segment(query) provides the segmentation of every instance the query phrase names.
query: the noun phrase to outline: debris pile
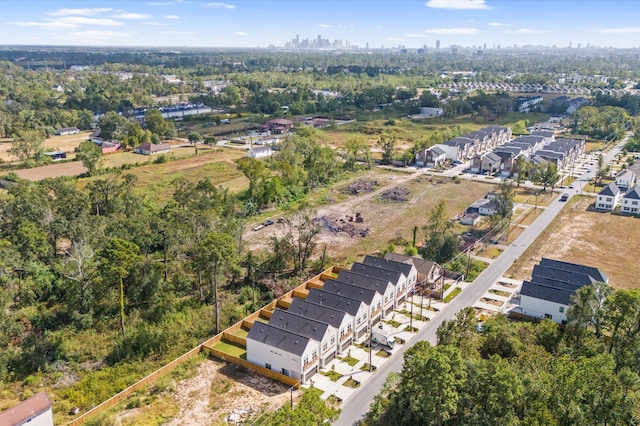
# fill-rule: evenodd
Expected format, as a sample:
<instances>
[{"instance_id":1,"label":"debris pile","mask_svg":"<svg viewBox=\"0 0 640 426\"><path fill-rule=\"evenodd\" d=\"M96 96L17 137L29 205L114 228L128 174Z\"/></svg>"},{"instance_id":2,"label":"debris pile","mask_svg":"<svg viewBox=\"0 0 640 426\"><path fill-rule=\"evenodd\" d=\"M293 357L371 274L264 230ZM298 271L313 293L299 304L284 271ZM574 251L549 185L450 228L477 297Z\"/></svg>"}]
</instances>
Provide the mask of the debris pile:
<instances>
[{"instance_id":1,"label":"debris pile","mask_svg":"<svg viewBox=\"0 0 640 426\"><path fill-rule=\"evenodd\" d=\"M345 233L352 237L366 237L370 232L368 228L360 227L353 224L355 223L363 223L363 217L359 214L357 212L355 217L347 215L348 220L342 219L336 219L325 216L318 217L313 219L313 224L325 228L333 233Z\"/></svg>"},{"instance_id":2,"label":"debris pile","mask_svg":"<svg viewBox=\"0 0 640 426\"><path fill-rule=\"evenodd\" d=\"M244 424L246 420L250 417L250 415L254 413L254 409L250 406L249 407L237 409L232 411L226 418L227 423L230 423L236 425Z\"/></svg>"},{"instance_id":3,"label":"debris pile","mask_svg":"<svg viewBox=\"0 0 640 426\"><path fill-rule=\"evenodd\" d=\"M409 190L403 187L397 187L384 191L380 198L382 200L389 200L395 202L405 202L408 200Z\"/></svg>"},{"instance_id":4,"label":"debris pile","mask_svg":"<svg viewBox=\"0 0 640 426\"><path fill-rule=\"evenodd\" d=\"M367 180L359 180L348 185L344 190L352 195L356 195L360 193L374 191L375 187L379 185L377 181Z\"/></svg>"}]
</instances>

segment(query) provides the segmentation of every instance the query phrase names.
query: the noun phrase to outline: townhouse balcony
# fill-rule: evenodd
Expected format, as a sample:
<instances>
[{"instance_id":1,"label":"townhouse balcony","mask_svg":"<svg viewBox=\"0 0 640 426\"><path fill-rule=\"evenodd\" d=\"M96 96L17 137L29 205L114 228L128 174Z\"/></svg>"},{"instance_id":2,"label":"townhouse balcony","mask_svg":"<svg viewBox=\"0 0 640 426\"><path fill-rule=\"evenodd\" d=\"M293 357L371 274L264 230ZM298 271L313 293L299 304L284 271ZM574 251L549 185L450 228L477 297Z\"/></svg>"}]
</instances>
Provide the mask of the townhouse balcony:
<instances>
[{"instance_id":1,"label":"townhouse balcony","mask_svg":"<svg viewBox=\"0 0 640 426\"><path fill-rule=\"evenodd\" d=\"M348 339L353 335L353 331L351 330L348 331L348 332L343 335L340 339L340 343L342 343Z\"/></svg>"},{"instance_id":2,"label":"townhouse balcony","mask_svg":"<svg viewBox=\"0 0 640 426\"><path fill-rule=\"evenodd\" d=\"M305 372L309 369L314 366L318 363L319 358L316 356L307 363L303 365L303 371Z\"/></svg>"}]
</instances>

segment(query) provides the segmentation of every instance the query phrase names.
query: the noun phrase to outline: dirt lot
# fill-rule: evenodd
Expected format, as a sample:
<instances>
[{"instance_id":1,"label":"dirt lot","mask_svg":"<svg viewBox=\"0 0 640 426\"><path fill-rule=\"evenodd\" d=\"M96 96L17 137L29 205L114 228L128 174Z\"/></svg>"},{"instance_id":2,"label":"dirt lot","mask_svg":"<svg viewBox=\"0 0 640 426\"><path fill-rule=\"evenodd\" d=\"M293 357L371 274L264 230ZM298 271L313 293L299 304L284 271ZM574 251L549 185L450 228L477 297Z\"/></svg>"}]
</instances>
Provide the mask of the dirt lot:
<instances>
[{"instance_id":1,"label":"dirt lot","mask_svg":"<svg viewBox=\"0 0 640 426\"><path fill-rule=\"evenodd\" d=\"M517 279L528 279L534 266L543 256L565 261L585 264L597 267L609 275L612 288L640 288L640 283L637 279L640 274L640 265L637 261L637 254L640 249L640 223L636 218L589 211L585 210L595 199L588 197L577 197L565 207L561 213L505 275Z\"/></svg>"},{"instance_id":2,"label":"dirt lot","mask_svg":"<svg viewBox=\"0 0 640 426\"><path fill-rule=\"evenodd\" d=\"M365 174L361 174L347 182L342 183L325 195L324 203L316 209L316 217L326 217L338 221L342 219L347 225L352 224L360 229L368 229L366 237L354 236L348 232L333 232L324 228L317 240L319 253L326 243L327 254L337 263L350 264L358 258L383 249L390 241L402 238L410 242L412 238L412 227L418 226L418 241L423 237L421 227L426 224L429 210L442 199L446 200L447 210L452 217L461 212L471 203L495 188L495 186L480 182L464 181L458 184L453 183L449 178L417 174L394 173L379 169L375 169ZM251 248L266 248L270 236L275 235L283 236L283 231L277 224L255 231L251 230L254 226L249 226L245 238ZM341 189L353 181L366 179L379 182L374 191L355 195L346 195ZM380 201L380 195L394 187L406 188L409 192L407 202ZM350 222L348 216L354 217L356 213L360 213L363 219L362 223ZM439 180L444 183L435 183Z\"/></svg>"},{"instance_id":3,"label":"dirt lot","mask_svg":"<svg viewBox=\"0 0 640 426\"><path fill-rule=\"evenodd\" d=\"M46 139L45 140L42 145L45 151L56 150L60 150L64 152L70 153L74 152L75 148L83 141L87 140L91 131L84 131L77 134L60 136L53 136ZM16 161L17 159L9 154L8 151L11 147L11 143L9 141L0 143L0 159L6 162Z\"/></svg>"},{"instance_id":4,"label":"dirt lot","mask_svg":"<svg viewBox=\"0 0 640 426\"><path fill-rule=\"evenodd\" d=\"M288 387L252 372L248 372L240 367L206 358L199 366L193 377L176 383L169 395L170 400L165 405L178 405L178 414L162 424L169 426L189 425L194 426L227 425L227 416L240 420L247 420L243 415L249 415L255 418L265 411L273 411L283 406L290 398ZM124 410L116 415L114 425L142 424L148 416L143 407ZM300 391L294 391L294 398L299 397Z\"/></svg>"}]
</instances>

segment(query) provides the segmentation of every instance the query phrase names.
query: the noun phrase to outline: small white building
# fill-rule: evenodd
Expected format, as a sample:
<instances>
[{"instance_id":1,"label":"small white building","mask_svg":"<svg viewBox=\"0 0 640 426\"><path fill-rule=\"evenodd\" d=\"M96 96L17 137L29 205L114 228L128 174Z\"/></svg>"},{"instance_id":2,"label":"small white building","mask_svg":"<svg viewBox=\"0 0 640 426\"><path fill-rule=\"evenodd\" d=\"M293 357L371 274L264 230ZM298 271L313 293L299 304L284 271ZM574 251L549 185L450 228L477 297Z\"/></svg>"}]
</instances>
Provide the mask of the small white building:
<instances>
[{"instance_id":1,"label":"small white building","mask_svg":"<svg viewBox=\"0 0 640 426\"><path fill-rule=\"evenodd\" d=\"M56 130L56 135L67 135L78 134L80 131L81 130L76 127L70 127L66 128L60 128Z\"/></svg>"},{"instance_id":2,"label":"small white building","mask_svg":"<svg viewBox=\"0 0 640 426\"><path fill-rule=\"evenodd\" d=\"M52 403L45 392L40 392L32 397L5 411L0 414L0 425L5 426L19 426L23 425L36 426L54 426L53 420Z\"/></svg>"},{"instance_id":3,"label":"small white building","mask_svg":"<svg viewBox=\"0 0 640 426\"><path fill-rule=\"evenodd\" d=\"M247 359L250 362L293 378L300 380L303 384L319 370L319 350L318 343L312 339L262 322L255 322L251 328L246 339Z\"/></svg>"},{"instance_id":4,"label":"small white building","mask_svg":"<svg viewBox=\"0 0 640 426\"><path fill-rule=\"evenodd\" d=\"M620 171L615 178L615 183L621 191L625 191L634 186L636 181L636 176L634 172L628 169Z\"/></svg>"},{"instance_id":5,"label":"small white building","mask_svg":"<svg viewBox=\"0 0 640 426\"><path fill-rule=\"evenodd\" d=\"M171 148L170 144L162 143L157 144L149 143L144 143L134 148L134 153L145 155L152 155L162 153L166 153L170 152Z\"/></svg>"},{"instance_id":6,"label":"small white building","mask_svg":"<svg viewBox=\"0 0 640 426\"><path fill-rule=\"evenodd\" d=\"M621 192L617 185L615 183L611 183L600 191L597 196L595 207L597 210L612 211L616 208L620 200Z\"/></svg>"},{"instance_id":7,"label":"small white building","mask_svg":"<svg viewBox=\"0 0 640 426\"><path fill-rule=\"evenodd\" d=\"M621 211L625 213L631 214L638 215L640 214L640 186L635 186L630 189L623 195L622 200Z\"/></svg>"},{"instance_id":8,"label":"small white building","mask_svg":"<svg viewBox=\"0 0 640 426\"><path fill-rule=\"evenodd\" d=\"M272 147L268 146L261 146L257 147L254 147L248 150L248 156L255 159L263 158L271 156L273 153Z\"/></svg>"}]
</instances>

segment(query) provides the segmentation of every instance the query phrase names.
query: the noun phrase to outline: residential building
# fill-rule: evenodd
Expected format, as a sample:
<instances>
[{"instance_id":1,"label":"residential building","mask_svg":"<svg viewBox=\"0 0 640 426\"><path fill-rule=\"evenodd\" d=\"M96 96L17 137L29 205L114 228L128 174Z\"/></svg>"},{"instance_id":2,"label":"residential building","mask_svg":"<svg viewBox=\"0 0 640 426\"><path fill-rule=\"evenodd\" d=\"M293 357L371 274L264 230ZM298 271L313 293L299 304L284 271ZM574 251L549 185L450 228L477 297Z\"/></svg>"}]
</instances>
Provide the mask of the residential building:
<instances>
[{"instance_id":1,"label":"residential building","mask_svg":"<svg viewBox=\"0 0 640 426\"><path fill-rule=\"evenodd\" d=\"M246 338L247 361L296 379L300 380L303 384L319 370L319 344L311 338L282 329L273 325L255 321Z\"/></svg>"},{"instance_id":2,"label":"residential building","mask_svg":"<svg viewBox=\"0 0 640 426\"><path fill-rule=\"evenodd\" d=\"M439 264L433 261L423 259L420 255L409 256L390 252L385 255L385 259L392 260L397 262L410 263L417 269L417 284L432 283L437 281L442 277L444 270Z\"/></svg>"},{"instance_id":3,"label":"residential building","mask_svg":"<svg viewBox=\"0 0 640 426\"><path fill-rule=\"evenodd\" d=\"M292 312L276 308L273 313L269 321L270 325L307 337L315 341L320 349L320 368L324 368L328 363L336 357L337 353L336 335L337 331L332 325L297 315Z\"/></svg>"},{"instance_id":4,"label":"residential building","mask_svg":"<svg viewBox=\"0 0 640 426\"><path fill-rule=\"evenodd\" d=\"M377 267L384 270L389 270L402 273L406 280L406 287L410 290L414 288L417 280L417 270L413 264L411 263L400 262L389 259L382 258L374 256L366 255L362 262L363 264ZM397 292L396 297L402 297L402 287Z\"/></svg>"},{"instance_id":5,"label":"residential building","mask_svg":"<svg viewBox=\"0 0 640 426\"><path fill-rule=\"evenodd\" d=\"M17 405L8 409L0 414L0 425L5 426L20 426L24 425L35 426L54 426L53 420L52 403L50 399L45 392L40 392Z\"/></svg>"},{"instance_id":6,"label":"residential building","mask_svg":"<svg viewBox=\"0 0 640 426\"><path fill-rule=\"evenodd\" d=\"M354 263L351 270L341 270L336 280L377 291L382 297L382 318L385 318L393 309L396 305L396 301L395 297L397 284L402 278L402 274L389 271L381 271L374 267ZM362 280L362 276L366 277L366 280Z\"/></svg>"},{"instance_id":7,"label":"residential building","mask_svg":"<svg viewBox=\"0 0 640 426\"><path fill-rule=\"evenodd\" d=\"M339 345L348 339L353 341L357 340L357 336L361 334L362 330L368 327L367 321L362 321L363 315L366 319L369 311L369 306L359 300L347 298L339 295L322 290L312 288L309 292L305 300L309 302L341 311L346 312L352 319L352 323L347 329L344 334L340 335Z\"/></svg>"},{"instance_id":8,"label":"residential building","mask_svg":"<svg viewBox=\"0 0 640 426\"><path fill-rule=\"evenodd\" d=\"M449 144L444 143L440 144L433 145L438 148L445 152L445 158L452 161L464 161L465 159L462 152L459 147L454 144Z\"/></svg>"},{"instance_id":9,"label":"residential building","mask_svg":"<svg viewBox=\"0 0 640 426\"><path fill-rule=\"evenodd\" d=\"M634 186L636 181L636 176L634 172L628 169L625 169L616 174L615 183L621 191L626 191L630 188Z\"/></svg>"},{"instance_id":10,"label":"residential building","mask_svg":"<svg viewBox=\"0 0 640 426\"><path fill-rule=\"evenodd\" d=\"M568 308L572 302L572 298L578 289L586 285L590 285L596 282L608 283L608 276L597 268L589 266L544 258L534 268L531 279L524 282L520 291L520 306L519 311L526 316L542 319L547 318L561 324L566 323Z\"/></svg>"},{"instance_id":11,"label":"residential building","mask_svg":"<svg viewBox=\"0 0 640 426\"><path fill-rule=\"evenodd\" d=\"M613 211L617 207L621 195L621 191L615 183L611 183L605 187L598 193L595 205L596 210L604 210Z\"/></svg>"},{"instance_id":12,"label":"residential building","mask_svg":"<svg viewBox=\"0 0 640 426\"><path fill-rule=\"evenodd\" d=\"M416 154L416 165L420 167L437 167L445 162L447 158L447 153L441 148L437 146L434 146L427 149L423 149Z\"/></svg>"},{"instance_id":13,"label":"residential building","mask_svg":"<svg viewBox=\"0 0 640 426\"><path fill-rule=\"evenodd\" d=\"M162 143L157 144L149 143L144 143L134 148L134 153L145 155L152 155L162 153L166 153L170 152L171 148L170 144Z\"/></svg>"},{"instance_id":14,"label":"residential building","mask_svg":"<svg viewBox=\"0 0 640 426\"><path fill-rule=\"evenodd\" d=\"M56 135L67 135L78 134L80 131L80 129L76 127L68 127L66 128L58 128L56 131Z\"/></svg>"},{"instance_id":15,"label":"residential building","mask_svg":"<svg viewBox=\"0 0 640 426\"><path fill-rule=\"evenodd\" d=\"M269 146L259 146L257 147L252 147L252 148L248 150L248 156L255 159L264 158L273 155L273 151L271 147Z\"/></svg>"},{"instance_id":16,"label":"residential building","mask_svg":"<svg viewBox=\"0 0 640 426\"><path fill-rule=\"evenodd\" d=\"M354 299L363 302L368 308L366 313L356 318L356 339L362 338L368 327L362 327L362 323L370 325L369 326L378 322L382 319L382 304L383 296L376 291L361 286L357 286L349 283L328 279L324 283L322 290L331 293L351 299ZM362 281L368 278L361 276Z\"/></svg>"},{"instance_id":17,"label":"residential building","mask_svg":"<svg viewBox=\"0 0 640 426\"><path fill-rule=\"evenodd\" d=\"M634 186L625 193L622 198L622 203L621 210L622 212L636 215L640 215L640 186Z\"/></svg>"},{"instance_id":18,"label":"residential building","mask_svg":"<svg viewBox=\"0 0 640 426\"><path fill-rule=\"evenodd\" d=\"M353 336L353 325L355 321L354 317L346 312L311 302L305 299L293 298L290 306L287 311L306 318L310 318L320 322L324 322L334 327L336 331L336 336L335 340L338 354L340 354L354 341Z\"/></svg>"},{"instance_id":19,"label":"residential building","mask_svg":"<svg viewBox=\"0 0 640 426\"><path fill-rule=\"evenodd\" d=\"M284 134L288 133L293 130L294 124L292 120L281 118L277 118L266 121L262 128L263 131L271 132L273 134Z\"/></svg>"}]
</instances>

